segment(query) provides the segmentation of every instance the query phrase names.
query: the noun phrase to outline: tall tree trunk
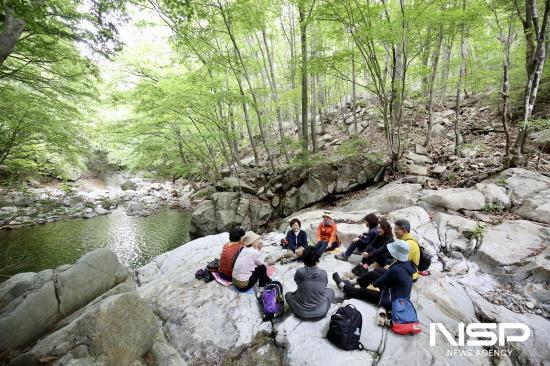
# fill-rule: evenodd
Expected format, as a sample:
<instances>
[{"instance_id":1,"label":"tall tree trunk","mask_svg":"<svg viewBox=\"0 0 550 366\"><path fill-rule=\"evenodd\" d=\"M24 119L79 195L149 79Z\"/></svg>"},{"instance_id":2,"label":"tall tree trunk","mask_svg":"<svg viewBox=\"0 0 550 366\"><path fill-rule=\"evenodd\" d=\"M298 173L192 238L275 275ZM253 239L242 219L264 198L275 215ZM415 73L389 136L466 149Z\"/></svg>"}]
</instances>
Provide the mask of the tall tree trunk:
<instances>
[{"instance_id":1,"label":"tall tree trunk","mask_svg":"<svg viewBox=\"0 0 550 366\"><path fill-rule=\"evenodd\" d=\"M308 151L309 140L308 142L308 90L307 83L308 85L307 56L307 27L306 10L303 3L299 2L299 21L300 27L301 49L301 83L302 87L301 94L301 112L302 134L302 151Z\"/></svg>"},{"instance_id":2,"label":"tall tree trunk","mask_svg":"<svg viewBox=\"0 0 550 366\"><path fill-rule=\"evenodd\" d=\"M310 76L311 94L310 122L312 149L313 153L318 152L318 147L316 125L316 99L315 80L315 76L313 71ZM315 49L313 39L312 40L312 45L311 58L315 58Z\"/></svg>"},{"instance_id":3,"label":"tall tree trunk","mask_svg":"<svg viewBox=\"0 0 550 366\"><path fill-rule=\"evenodd\" d=\"M443 55L443 66L441 71L440 82L440 86L439 105L445 105L446 101L446 95L447 83L451 65L451 61L452 51L454 40L454 32L445 40L443 50L444 50Z\"/></svg>"},{"instance_id":4,"label":"tall tree trunk","mask_svg":"<svg viewBox=\"0 0 550 366\"><path fill-rule=\"evenodd\" d=\"M224 8L219 0L218 0L218 4L220 12L222 16L226 29L228 32L244 76L250 91L251 96L253 101L252 105L257 116L258 126L260 130L260 134L261 140L265 150L272 170L275 171L275 167L270 149L267 145L263 124L256 94L252 85L251 80L235 37L232 28L225 12Z\"/></svg>"},{"instance_id":5,"label":"tall tree trunk","mask_svg":"<svg viewBox=\"0 0 550 366\"><path fill-rule=\"evenodd\" d=\"M356 79L355 58L355 54L353 46L352 48L351 58L352 78L352 110L353 116L354 132L357 136L358 132L358 128L356 112Z\"/></svg>"},{"instance_id":6,"label":"tall tree trunk","mask_svg":"<svg viewBox=\"0 0 550 366\"><path fill-rule=\"evenodd\" d=\"M501 91L502 103L503 103L502 107L501 116L503 127L505 134L505 143L504 166L508 167L510 166L511 152L511 140L510 127L508 119L510 114L509 111L510 76L510 68L511 64L510 57L510 52L513 40L513 13L508 18L508 27L506 35L500 25L498 14L495 8L494 12L498 27L499 27L499 40L503 49L503 75Z\"/></svg>"},{"instance_id":7,"label":"tall tree trunk","mask_svg":"<svg viewBox=\"0 0 550 366\"><path fill-rule=\"evenodd\" d=\"M455 155L459 155L459 142L460 138L459 127L460 109L461 103L461 97L462 85L464 77L465 69L465 57L466 49L465 34L465 30L464 19L461 26L461 34L460 38L461 40L461 61L457 89L455 111L455 121L454 125L455 143ZM463 0L463 13L465 13L466 7L466 0Z\"/></svg>"},{"instance_id":8,"label":"tall tree trunk","mask_svg":"<svg viewBox=\"0 0 550 366\"><path fill-rule=\"evenodd\" d=\"M542 21L539 19L537 6L535 0L525 0L525 19L521 18L526 39L526 66L527 78L524 97L524 112L523 121L519 132L511 152L510 166L515 167L521 165L526 165L524 158L529 131L529 122L535 103L539 85L541 78L546 56L546 32L550 15L550 0L546 0L544 10ZM518 14L520 13L518 8Z\"/></svg>"},{"instance_id":9,"label":"tall tree trunk","mask_svg":"<svg viewBox=\"0 0 550 366\"><path fill-rule=\"evenodd\" d=\"M291 66L291 88L296 94L297 87L296 83L297 69L296 35L295 26L294 9L292 5L289 5L290 19L290 34ZM302 126L300 122L300 112L299 105L294 97L292 103L293 107L295 124L296 124L299 138L301 141L303 138L303 133Z\"/></svg>"},{"instance_id":10,"label":"tall tree trunk","mask_svg":"<svg viewBox=\"0 0 550 366\"><path fill-rule=\"evenodd\" d=\"M24 20L17 19L12 9L5 6L3 28L0 34L0 68L4 62L14 50L18 40L25 28L26 24Z\"/></svg>"},{"instance_id":11,"label":"tall tree trunk","mask_svg":"<svg viewBox=\"0 0 550 366\"><path fill-rule=\"evenodd\" d=\"M320 73L317 73L316 79L317 91L317 111L320 120L321 134L325 135L325 130L323 113L323 109L326 108L324 83L322 82L322 78L320 77Z\"/></svg>"},{"instance_id":12,"label":"tall tree trunk","mask_svg":"<svg viewBox=\"0 0 550 366\"><path fill-rule=\"evenodd\" d=\"M435 83L438 67L443 37L443 27L444 26L440 25L438 35L437 37L431 64L431 73L429 81L429 89L428 112L428 125L426 137L424 145L427 147L429 145L431 137L431 132L433 124L433 102Z\"/></svg>"},{"instance_id":13,"label":"tall tree trunk","mask_svg":"<svg viewBox=\"0 0 550 366\"><path fill-rule=\"evenodd\" d=\"M281 109L279 104L277 88L274 69L273 59L270 52L270 49L265 30L265 28L262 28L262 36L265 48L269 66L270 80L271 93L273 101L275 105L276 112L276 116L279 132L281 143L281 150L284 156L286 161L289 162L290 160L287 152L284 131L282 123Z\"/></svg>"},{"instance_id":14,"label":"tall tree trunk","mask_svg":"<svg viewBox=\"0 0 550 366\"><path fill-rule=\"evenodd\" d=\"M238 152L235 148L231 135L230 128L227 123L227 119L224 112L222 101L218 100L217 104L218 108L217 114L219 117L219 121L221 122L221 126L218 126L218 128L222 133L229 148L233 162L237 164L240 168L242 166Z\"/></svg>"},{"instance_id":15,"label":"tall tree trunk","mask_svg":"<svg viewBox=\"0 0 550 366\"><path fill-rule=\"evenodd\" d=\"M242 100L242 105L243 113L246 125L246 127L254 157L256 165L259 165L259 159L255 141L253 131L250 120L247 104L245 98L245 94L242 86L242 82L237 72L235 70L235 77L237 81L239 88L239 92L241 96Z\"/></svg>"},{"instance_id":16,"label":"tall tree trunk","mask_svg":"<svg viewBox=\"0 0 550 366\"><path fill-rule=\"evenodd\" d=\"M228 136L230 148L232 154L235 161L239 167L242 167L242 164L240 160L240 156L238 148L237 133L235 126L234 114L232 105L230 104L228 107L229 130L229 134Z\"/></svg>"},{"instance_id":17,"label":"tall tree trunk","mask_svg":"<svg viewBox=\"0 0 550 366\"><path fill-rule=\"evenodd\" d=\"M212 166L217 173L216 176L220 176L218 165L216 161L216 156L213 148L199 128L197 122L194 118L190 117L189 120L191 121L204 144L207 148L208 154L212 163ZM189 129L189 133L191 134L191 132Z\"/></svg>"},{"instance_id":18,"label":"tall tree trunk","mask_svg":"<svg viewBox=\"0 0 550 366\"><path fill-rule=\"evenodd\" d=\"M432 41L426 43L428 44L422 49L421 56L422 64L423 68L422 77L422 87L421 85L423 95L429 93L429 89L430 87L428 75L425 71L428 67L430 59L431 51L431 47ZM432 27L430 26L427 31L427 38L430 40L432 32ZM438 39L442 37L442 34L438 33ZM442 31L441 27L439 27L439 31Z\"/></svg>"}]
</instances>

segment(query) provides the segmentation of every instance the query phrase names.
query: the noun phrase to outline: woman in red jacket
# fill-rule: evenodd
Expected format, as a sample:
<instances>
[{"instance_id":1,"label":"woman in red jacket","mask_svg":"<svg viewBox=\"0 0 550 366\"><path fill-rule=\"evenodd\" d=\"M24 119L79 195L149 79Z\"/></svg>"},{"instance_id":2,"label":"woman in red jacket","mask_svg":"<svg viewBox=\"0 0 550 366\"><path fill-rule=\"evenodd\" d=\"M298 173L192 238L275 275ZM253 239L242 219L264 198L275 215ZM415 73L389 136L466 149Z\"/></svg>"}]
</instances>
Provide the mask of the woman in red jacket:
<instances>
[{"instance_id":1,"label":"woman in red jacket","mask_svg":"<svg viewBox=\"0 0 550 366\"><path fill-rule=\"evenodd\" d=\"M323 215L323 221L319 225L317 229L316 235L317 241L315 248L320 256L326 251L333 250L340 246L340 241L337 234L337 226L333 219L330 211L325 211Z\"/></svg>"}]
</instances>

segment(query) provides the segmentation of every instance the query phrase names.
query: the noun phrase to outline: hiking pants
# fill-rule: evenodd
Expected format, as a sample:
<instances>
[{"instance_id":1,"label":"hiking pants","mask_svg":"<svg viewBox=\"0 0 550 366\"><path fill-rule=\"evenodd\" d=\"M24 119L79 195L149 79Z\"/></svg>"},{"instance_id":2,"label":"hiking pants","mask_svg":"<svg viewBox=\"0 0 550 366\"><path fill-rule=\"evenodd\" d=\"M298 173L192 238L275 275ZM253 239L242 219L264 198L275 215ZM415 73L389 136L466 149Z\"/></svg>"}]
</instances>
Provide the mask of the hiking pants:
<instances>
[{"instance_id":1,"label":"hiking pants","mask_svg":"<svg viewBox=\"0 0 550 366\"><path fill-rule=\"evenodd\" d=\"M366 288L374 282L383 275L386 271L385 269L381 268L377 268L357 278L357 284L363 288Z\"/></svg>"},{"instance_id":2,"label":"hiking pants","mask_svg":"<svg viewBox=\"0 0 550 366\"><path fill-rule=\"evenodd\" d=\"M328 245L328 241L324 240L320 240L315 246L315 248L320 257L327 249ZM331 242L330 249L328 250L332 250L336 248L337 246L337 242L333 242L332 244Z\"/></svg>"},{"instance_id":3,"label":"hiking pants","mask_svg":"<svg viewBox=\"0 0 550 366\"><path fill-rule=\"evenodd\" d=\"M345 252L344 255L347 257L351 256L355 251L357 249L363 251L366 249L368 242L361 239L358 240L353 242L352 242L348 248Z\"/></svg>"},{"instance_id":4,"label":"hiking pants","mask_svg":"<svg viewBox=\"0 0 550 366\"><path fill-rule=\"evenodd\" d=\"M238 288L243 291L247 291L251 288L253 287L256 282L259 282L259 287L264 287L272 280L268 277L267 273L267 269L265 265L259 265L261 266L257 266L251 275L248 281L248 285L247 286L243 288Z\"/></svg>"},{"instance_id":5,"label":"hiking pants","mask_svg":"<svg viewBox=\"0 0 550 366\"><path fill-rule=\"evenodd\" d=\"M372 290L365 288L358 288L353 285L349 284L345 284L343 290L346 296L366 301L373 304L378 305L380 301L380 296L381 292L379 291Z\"/></svg>"}]
</instances>

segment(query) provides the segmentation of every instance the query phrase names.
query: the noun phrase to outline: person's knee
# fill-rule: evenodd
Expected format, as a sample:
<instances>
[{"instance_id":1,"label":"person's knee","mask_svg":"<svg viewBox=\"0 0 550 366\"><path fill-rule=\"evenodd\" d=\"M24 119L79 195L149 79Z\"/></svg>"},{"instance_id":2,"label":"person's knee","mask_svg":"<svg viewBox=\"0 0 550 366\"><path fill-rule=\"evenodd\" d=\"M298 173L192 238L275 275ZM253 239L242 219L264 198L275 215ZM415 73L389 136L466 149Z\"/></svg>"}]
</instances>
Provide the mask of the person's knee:
<instances>
[{"instance_id":1,"label":"person's knee","mask_svg":"<svg viewBox=\"0 0 550 366\"><path fill-rule=\"evenodd\" d=\"M344 293L348 293L352 291L354 289L354 285L353 285L349 283L345 283L343 289L342 289Z\"/></svg>"}]
</instances>

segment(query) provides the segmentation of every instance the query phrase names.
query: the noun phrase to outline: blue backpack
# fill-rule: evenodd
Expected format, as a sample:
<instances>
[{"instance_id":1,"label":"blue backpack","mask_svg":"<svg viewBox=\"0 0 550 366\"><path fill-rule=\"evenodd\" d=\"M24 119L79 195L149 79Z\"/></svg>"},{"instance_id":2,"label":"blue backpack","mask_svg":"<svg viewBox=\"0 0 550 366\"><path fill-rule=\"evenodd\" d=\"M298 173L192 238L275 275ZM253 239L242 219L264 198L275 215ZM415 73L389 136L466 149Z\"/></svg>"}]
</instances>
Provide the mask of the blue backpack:
<instances>
[{"instance_id":1,"label":"blue backpack","mask_svg":"<svg viewBox=\"0 0 550 366\"><path fill-rule=\"evenodd\" d=\"M421 332L420 325L415 308L411 301L406 298L399 298L394 300L392 304L392 308L391 321L392 325L391 327L394 332L400 334L417 334Z\"/></svg>"}]
</instances>

